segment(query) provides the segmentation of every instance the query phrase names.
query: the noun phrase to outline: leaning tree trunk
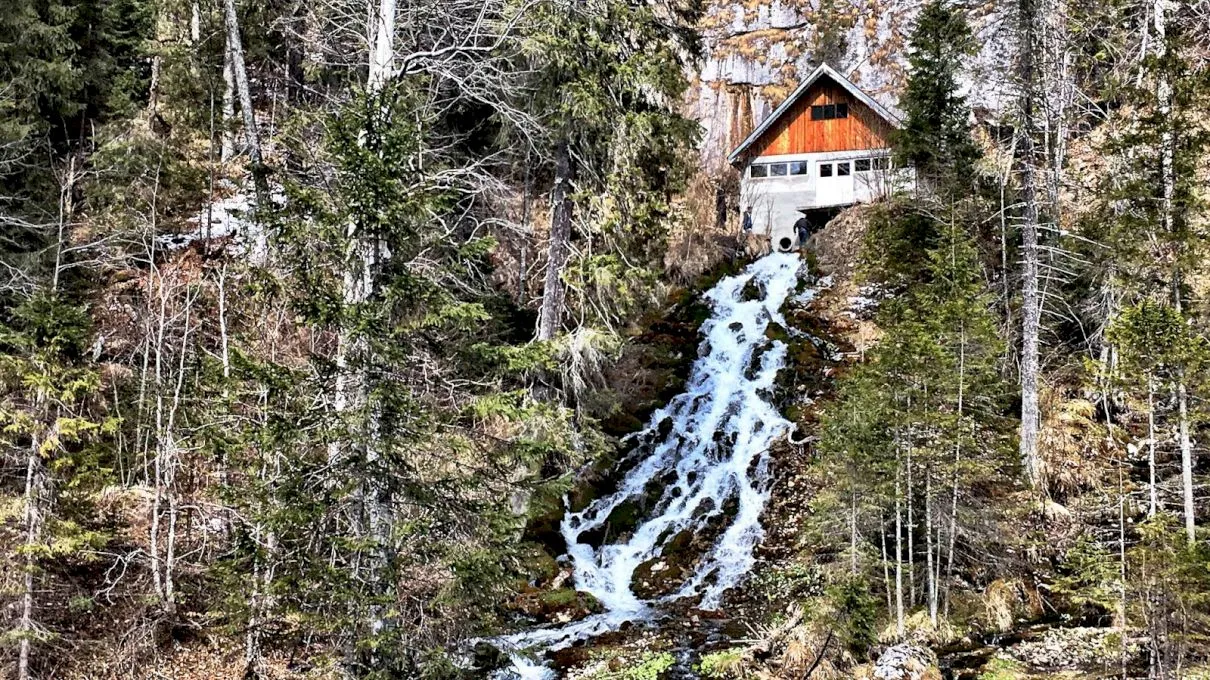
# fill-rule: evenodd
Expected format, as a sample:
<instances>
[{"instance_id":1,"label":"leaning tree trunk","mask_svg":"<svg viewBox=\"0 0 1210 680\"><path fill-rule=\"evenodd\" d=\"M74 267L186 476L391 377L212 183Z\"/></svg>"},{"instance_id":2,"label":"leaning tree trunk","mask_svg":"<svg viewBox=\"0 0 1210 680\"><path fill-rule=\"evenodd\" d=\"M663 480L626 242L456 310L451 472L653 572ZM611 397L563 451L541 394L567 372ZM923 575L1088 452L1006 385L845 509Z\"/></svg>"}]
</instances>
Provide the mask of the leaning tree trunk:
<instances>
[{"instance_id":1,"label":"leaning tree trunk","mask_svg":"<svg viewBox=\"0 0 1210 680\"><path fill-rule=\"evenodd\" d=\"M565 303L566 291L562 276L569 254L574 205L571 198L572 184L575 180L575 167L568 142L565 138L555 145L555 181L552 193L553 213L550 232L547 267L542 302L538 340L552 340L560 328Z\"/></svg>"},{"instance_id":2,"label":"leaning tree trunk","mask_svg":"<svg viewBox=\"0 0 1210 680\"><path fill-rule=\"evenodd\" d=\"M1036 168L1037 157L1035 107L1037 22L1042 21L1032 0L1021 0L1019 8L1020 36L1019 72L1020 102L1020 121L1018 132L1021 151L1020 166L1023 211L1022 230L1022 252L1023 262L1022 285L1021 413L1020 438L1020 455L1029 481L1036 487L1041 485L1041 472L1038 456L1038 438L1040 419L1039 394L1039 343L1041 308L1039 285L1039 216Z\"/></svg>"}]
</instances>

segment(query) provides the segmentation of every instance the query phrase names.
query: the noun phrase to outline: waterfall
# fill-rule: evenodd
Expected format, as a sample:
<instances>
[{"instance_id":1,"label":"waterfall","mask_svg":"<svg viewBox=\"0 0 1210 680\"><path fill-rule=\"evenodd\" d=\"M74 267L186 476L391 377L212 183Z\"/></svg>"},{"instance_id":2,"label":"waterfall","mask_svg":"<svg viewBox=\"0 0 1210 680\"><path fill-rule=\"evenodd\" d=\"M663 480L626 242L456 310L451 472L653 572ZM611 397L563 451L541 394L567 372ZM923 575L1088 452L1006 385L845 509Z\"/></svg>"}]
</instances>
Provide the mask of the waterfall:
<instances>
[{"instance_id":1,"label":"waterfall","mask_svg":"<svg viewBox=\"0 0 1210 680\"><path fill-rule=\"evenodd\" d=\"M560 527L573 565L576 589L597 597L606 611L565 626L528 631L492 641L513 653L514 667L494 676L501 679L543 680L554 677L553 671L529 660L524 650L556 650L619 627L625 622L650 620L657 615L659 603L699 596L701 609L718 608L725 592L740 582L754 564L753 549L764 534L758 520L769 494L769 447L791 427L770 401L777 372L783 367L787 345L766 335L771 323L786 327L779 309L794 290L802 262L796 253L773 253L751 264L741 274L724 278L705 295L713 310L700 332L704 337L684 391L652 415L646 429L628 438L634 445L625 460L633 464L614 491L577 512L568 511ZM631 588L638 567L660 556L670 540L684 532L704 532L708 524L725 526L678 590L662 597L643 600ZM606 524L613 512L627 502L646 505L645 515L633 531L595 548L583 538Z\"/></svg>"}]
</instances>

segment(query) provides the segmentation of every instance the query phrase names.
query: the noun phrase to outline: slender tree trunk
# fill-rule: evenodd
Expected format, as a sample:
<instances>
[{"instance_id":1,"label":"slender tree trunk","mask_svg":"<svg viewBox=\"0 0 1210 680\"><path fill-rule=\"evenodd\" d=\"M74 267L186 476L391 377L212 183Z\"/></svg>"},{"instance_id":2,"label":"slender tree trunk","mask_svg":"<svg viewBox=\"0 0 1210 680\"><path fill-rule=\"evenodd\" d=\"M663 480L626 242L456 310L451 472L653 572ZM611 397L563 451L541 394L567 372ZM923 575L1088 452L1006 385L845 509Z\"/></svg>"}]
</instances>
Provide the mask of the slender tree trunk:
<instances>
[{"instance_id":1,"label":"slender tree trunk","mask_svg":"<svg viewBox=\"0 0 1210 680\"><path fill-rule=\"evenodd\" d=\"M1173 202L1175 194L1175 138L1172 121L1173 95L1172 86L1167 67L1162 62L1168 50L1166 31L1168 0L1153 0L1152 6L1157 60L1161 62L1157 71L1156 97L1162 126L1160 146L1161 192L1161 217L1165 232L1175 237L1176 229ZM1188 397L1185 377L1182 370L1177 387L1178 415L1178 433L1181 456L1184 515L1185 528L1188 542L1193 543L1195 539L1195 514L1193 488L1193 457L1188 408ZM1183 313L1183 306L1181 290L1181 274L1179 262L1174 262L1172 289L1174 305L1178 314Z\"/></svg>"},{"instance_id":2,"label":"slender tree trunk","mask_svg":"<svg viewBox=\"0 0 1210 680\"><path fill-rule=\"evenodd\" d=\"M251 584L251 591L248 598L249 613L245 636L245 667L243 677L249 679L260 677L260 667L261 655L259 630L262 624L260 614L261 576L262 565L259 559L254 556L252 565ZM256 526L252 533L252 539L254 543L259 543L261 536L260 527Z\"/></svg>"},{"instance_id":3,"label":"slender tree trunk","mask_svg":"<svg viewBox=\"0 0 1210 680\"><path fill-rule=\"evenodd\" d=\"M380 413L377 407L368 403L371 389L370 377L363 365L372 351L363 334L342 325L339 332L335 362L337 368L333 409L342 418L359 409L369 409L363 414L365 430L360 441L335 441L329 447L329 461L340 461L344 454L342 447L363 449L364 458L373 470L380 461ZM387 574L393 554L391 528L393 524L391 490L372 473L360 480L357 492L361 514L357 521L357 530L370 539L369 555L359 566L359 576L376 596L381 596L391 587ZM379 234L364 233L356 220L350 220L346 228L345 258L342 285L342 297L345 306L354 307L366 303L376 290L385 251ZM368 57L367 90L370 97L379 97L394 75L394 47L397 6L395 0L380 0L370 29L372 35ZM370 607L368 621L370 632L376 635L388 626L385 608L375 603ZM388 110L383 106L368 123L360 138L362 144L370 143L373 127L389 125Z\"/></svg>"},{"instance_id":4,"label":"slender tree trunk","mask_svg":"<svg viewBox=\"0 0 1210 680\"><path fill-rule=\"evenodd\" d=\"M1123 680L1127 677L1128 643L1126 632L1128 628L1126 593L1127 573L1126 567L1125 528L1125 498L1122 469L1120 464L1118 470L1118 502L1119 572L1119 599L1118 624L1121 640L1120 658L1122 676Z\"/></svg>"},{"instance_id":5,"label":"slender tree trunk","mask_svg":"<svg viewBox=\"0 0 1210 680\"><path fill-rule=\"evenodd\" d=\"M926 468L925 475L925 507L926 553L927 583L927 592L929 613L932 624L936 627L938 620L938 590L935 570L933 524L932 517L932 471Z\"/></svg>"},{"instance_id":6,"label":"slender tree trunk","mask_svg":"<svg viewBox=\"0 0 1210 680\"><path fill-rule=\"evenodd\" d=\"M1148 518L1152 517L1156 514L1158 507L1156 468L1156 444L1154 400L1154 380L1149 374L1147 378L1148 398L1148 453L1149 475L1149 501Z\"/></svg>"},{"instance_id":7,"label":"slender tree trunk","mask_svg":"<svg viewBox=\"0 0 1210 680\"><path fill-rule=\"evenodd\" d=\"M161 602L166 602L161 561L161 539L162 508L165 501L165 493L164 483L167 452L165 445L165 425L166 411L164 401L164 345L168 322L167 293L165 282L161 276L158 281L159 313L156 330L154 366L155 404L154 410L155 428L151 435L154 442L155 450L152 466L154 490L149 527L149 543L152 577L155 593Z\"/></svg>"},{"instance_id":8,"label":"slender tree trunk","mask_svg":"<svg viewBox=\"0 0 1210 680\"><path fill-rule=\"evenodd\" d=\"M367 92L380 93L394 73L394 42L397 8L396 0L378 0L377 14L374 18L372 47L369 56L369 64L367 80Z\"/></svg>"},{"instance_id":9,"label":"slender tree trunk","mask_svg":"<svg viewBox=\"0 0 1210 680\"><path fill-rule=\"evenodd\" d=\"M565 305L565 285L562 279L563 270L569 257L571 232L574 207L571 195L576 174L574 160L571 155L569 142L564 138L555 145L555 178L552 193L553 213L551 223L547 268L543 293L538 340L552 340L560 328Z\"/></svg>"},{"instance_id":10,"label":"slender tree trunk","mask_svg":"<svg viewBox=\"0 0 1210 680\"><path fill-rule=\"evenodd\" d=\"M858 572L858 562L857 558L858 546L858 536L857 521L858 509L856 488L852 488L851 493L850 520L850 573L855 576Z\"/></svg>"},{"instance_id":11,"label":"slender tree trunk","mask_svg":"<svg viewBox=\"0 0 1210 680\"><path fill-rule=\"evenodd\" d=\"M909 608L914 607L917 601L916 596L914 533L916 526L916 521L913 498L914 494L913 477L913 434L912 429L909 425L908 440L906 455L906 489L907 523L906 529L907 539L907 559L909 596L908 601Z\"/></svg>"},{"instance_id":12,"label":"slender tree trunk","mask_svg":"<svg viewBox=\"0 0 1210 680\"><path fill-rule=\"evenodd\" d=\"M888 617L894 616L895 612L894 608L890 574L889 569L889 560L887 544L885 533L887 528L884 514L880 516L880 522L879 526L884 584Z\"/></svg>"},{"instance_id":13,"label":"slender tree trunk","mask_svg":"<svg viewBox=\"0 0 1210 680\"><path fill-rule=\"evenodd\" d=\"M524 308L527 304L527 298L528 256L529 240L532 234L532 230L530 226L530 210L532 190L532 172L530 154L527 146L524 178L520 245L519 252L518 295L517 300L519 305Z\"/></svg>"},{"instance_id":14,"label":"slender tree trunk","mask_svg":"<svg viewBox=\"0 0 1210 680\"><path fill-rule=\"evenodd\" d=\"M221 140L220 162L227 163L232 159L235 153L235 77L230 50L225 50L224 54L223 77L224 86L221 107L221 121L222 125Z\"/></svg>"},{"instance_id":15,"label":"slender tree trunk","mask_svg":"<svg viewBox=\"0 0 1210 680\"><path fill-rule=\"evenodd\" d=\"M1021 376L1022 416L1020 430L1020 455L1030 484L1040 488L1042 483L1040 463L1038 457L1038 436L1040 420L1039 395L1039 343L1041 312L1041 302L1039 290L1039 201L1037 193L1037 171L1035 94L1037 77L1035 62L1037 51L1037 22L1041 21L1034 0L1020 0L1019 9L1020 34L1019 74L1021 92L1020 101L1020 121L1018 133L1021 148L1020 167L1023 206L1022 239L1023 272Z\"/></svg>"},{"instance_id":16,"label":"slender tree trunk","mask_svg":"<svg viewBox=\"0 0 1210 680\"><path fill-rule=\"evenodd\" d=\"M263 159L255 117L238 22L235 0L223 0L224 20L227 37L227 51L230 57L236 92L238 97L242 116L245 138L252 165L253 178L258 195L258 201L263 205L268 198L268 187L263 164Z\"/></svg>"},{"instance_id":17,"label":"slender tree trunk","mask_svg":"<svg viewBox=\"0 0 1210 680\"><path fill-rule=\"evenodd\" d=\"M1014 137L1009 152L1009 160L1000 179L999 187L1000 199L1000 233L1001 277L1004 312L1004 334L1007 339L1005 351L1011 353L1013 344L1011 340L1013 336L1013 322L1012 299L1010 284L1008 251L1008 203L1006 199L1006 195L1012 172L1012 159L1015 154L1017 141ZM1006 358L1003 363L1007 370L1011 370L1012 362Z\"/></svg>"},{"instance_id":18,"label":"slender tree trunk","mask_svg":"<svg viewBox=\"0 0 1210 680\"><path fill-rule=\"evenodd\" d=\"M945 572L946 576L944 587L944 611L948 616L949 596L949 585L952 579L957 528L957 516L962 447L962 439L964 432L964 397L965 375L965 346L966 338L964 324L960 327L959 360L959 376L957 402L958 429L955 443L949 528L947 563Z\"/></svg>"},{"instance_id":19,"label":"slender tree trunk","mask_svg":"<svg viewBox=\"0 0 1210 680\"><path fill-rule=\"evenodd\" d=\"M199 44L201 39L201 10L199 0L192 0L190 4L190 39L191 45L195 46Z\"/></svg>"},{"instance_id":20,"label":"slender tree trunk","mask_svg":"<svg viewBox=\"0 0 1210 680\"><path fill-rule=\"evenodd\" d=\"M18 628L20 635L17 674L18 680L30 680L31 639L35 633L34 619L36 547L41 541L43 490L45 486L45 473L40 451L40 440L35 436L30 444L24 493L25 513L25 554L23 560L22 589L20 602L21 612Z\"/></svg>"},{"instance_id":21,"label":"slender tree trunk","mask_svg":"<svg viewBox=\"0 0 1210 680\"><path fill-rule=\"evenodd\" d=\"M1179 433L1181 456L1184 515L1184 521L1187 540L1191 545L1195 540L1195 508L1194 504L1192 446L1190 435L1187 392L1183 376L1178 386Z\"/></svg>"},{"instance_id":22,"label":"slender tree trunk","mask_svg":"<svg viewBox=\"0 0 1210 680\"><path fill-rule=\"evenodd\" d=\"M169 612L175 613L175 579L177 556L177 527L180 514L179 499L175 485L175 474L180 463L178 446L175 432L176 416L179 411L182 401L187 366L186 362L190 340L191 305L187 302L184 320L184 329L179 350L180 354L177 375L169 421L169 445L171 455L166 483L168 491L168 521L165 558L165 588L166 602Z\"/></svg>"},{"instance_id":23,"label":"slender tree trunk","mask_svg":"<svg viewBox=\"0 0 1210 680\"><path fill-rule=\"evenodd\" d=\"M896 560L895 564L896 630L899 639L903 638L905 627L903 580L903 572L902 529L903 531L901 473L900 467L898 464L896 468L895 491L895 523L896 533L895 546Z\"/></svg>"}]
</instances>

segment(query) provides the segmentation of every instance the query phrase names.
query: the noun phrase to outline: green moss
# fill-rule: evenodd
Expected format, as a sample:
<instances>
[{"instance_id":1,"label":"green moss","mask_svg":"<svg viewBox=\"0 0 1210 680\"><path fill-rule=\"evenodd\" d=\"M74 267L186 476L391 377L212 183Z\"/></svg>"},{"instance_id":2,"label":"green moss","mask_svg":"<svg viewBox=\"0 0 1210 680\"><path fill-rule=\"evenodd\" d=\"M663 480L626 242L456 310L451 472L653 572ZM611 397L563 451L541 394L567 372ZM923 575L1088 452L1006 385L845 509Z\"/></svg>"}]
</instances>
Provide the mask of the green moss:
<instances>
[{"instance_id":1,"label":"green moss","mask_svg":"<svg viewBox=\"0 0 1210 680\"><path fill-rule=\"evenodd\" d=\"M577 599L577 592L571 588L562 588L545 593L538 598L543 604L552 607L563 607L571 605L575 603Z\"/></svg>"}]
</instances>

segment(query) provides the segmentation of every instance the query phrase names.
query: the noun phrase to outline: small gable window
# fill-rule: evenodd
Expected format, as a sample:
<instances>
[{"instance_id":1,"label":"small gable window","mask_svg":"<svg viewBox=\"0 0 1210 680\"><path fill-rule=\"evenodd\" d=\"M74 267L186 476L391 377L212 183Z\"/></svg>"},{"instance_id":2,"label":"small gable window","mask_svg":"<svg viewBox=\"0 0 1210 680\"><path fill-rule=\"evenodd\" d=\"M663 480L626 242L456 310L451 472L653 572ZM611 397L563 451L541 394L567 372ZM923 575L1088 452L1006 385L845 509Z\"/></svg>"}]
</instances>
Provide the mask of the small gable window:
<instances>
[{"instance_id":1,"label":"small gable window","mask_svg":"<svg viewBox=\"0 0 1210 680\"><path fill-rule=\"evenodd\" d=\"M837 176L850 176L850 162L841 162L837 164Z\"/></svg>"},{"instance_id":2,"label":"small gable window","mask_svg":"<svg viewBox=\"0 0 1210 680\"><path fill-rule=\"evenodd\" d=\"M787 166L783 163L778 164L773 164L769 166L770 174L772 176L787 176Z\"/></svg>"},{"instance_id":3,"label":"small gable window","mask_svg":"<svg viewBox=\"0 0 1210 680\"><path fill-rule=\"evenodd\" d=\"M887 170L890 166L890 159L887 157L877 157L872 159L872 169L877 170Z\"/></svg>"},{"instance_id":4,"label":"small gable window","mask_svg":"<svg viewBox=\"0 0 1210 680\"><path fill-rule=\"evenodd\" d=\"M808 171L808 163L805 161L793 161L789 163L789 171L790 175L806 175Z\"/></svg>"},{"instance_id":5,"label":"small gable window","mask_svg":"<svg viewBox=\"0 0 1210 680\"><path fill-rule=\"evenodd\" d=\"M858 159L854 161L854 172L869 172L871 169L871 159Z\"/></svg>"},{"instance_id":6,"label":"small gable window","mask_svg":"<svg viewBox=\"0 0 1210 680\"><path fill-rule=\"evenodd\" d=\"M763 178L768 176L768 164L752 164L750 167L749 176L752 178Z\"/></svg>"},{"instance_id":7,"label":"small gable window","mask_svg":"<svg viewBox=\"0 0 1210 680\"><path fill-rule=\"evenodd\" d=\"M811 120L828 120L848 117L848 107L847 103L832 104L816 105L811 107Z\"/></svg>"},{"instance_id":8,"label":"small gable window","mask_svg":"<svg viewBox=\"0 0 1210 680\"><path fill-rule=\"evenodd\" d=\"M819 166L819 177L831 177L833 174L833 169L832 164L828 163L821 163Z\"/></svg>"}]
</instances>

